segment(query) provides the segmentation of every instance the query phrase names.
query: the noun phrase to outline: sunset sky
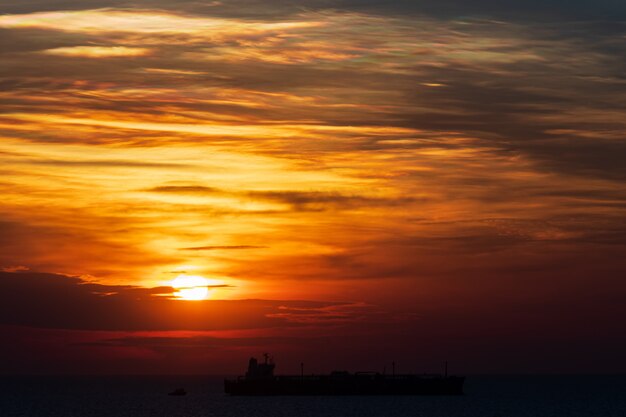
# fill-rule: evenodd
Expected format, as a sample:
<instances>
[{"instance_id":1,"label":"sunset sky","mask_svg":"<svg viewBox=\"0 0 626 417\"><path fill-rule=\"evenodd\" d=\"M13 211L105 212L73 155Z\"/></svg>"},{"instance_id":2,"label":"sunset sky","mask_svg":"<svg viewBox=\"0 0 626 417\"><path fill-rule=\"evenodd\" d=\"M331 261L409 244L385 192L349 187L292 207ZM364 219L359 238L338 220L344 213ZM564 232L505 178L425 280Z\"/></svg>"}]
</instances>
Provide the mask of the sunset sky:
<instances>
[{"instance_id":1,"label":"sunset sky","mask_svg":"<svg viewBox=\"0 0 626 417\"><path fill-rule=\"evenodd\" d=\"M438 372L446 359L458 373L573 372L626 372L626 20L626 3L619 1L533 1L234 0L212 1L172 0L6 0L0 6L0 373L169 373L230 374L242 371L249 356L272 352L279 372L293 372L303 360L311 371L382 369L394 360L403 371Z\"/></svg>"}]
</instances>

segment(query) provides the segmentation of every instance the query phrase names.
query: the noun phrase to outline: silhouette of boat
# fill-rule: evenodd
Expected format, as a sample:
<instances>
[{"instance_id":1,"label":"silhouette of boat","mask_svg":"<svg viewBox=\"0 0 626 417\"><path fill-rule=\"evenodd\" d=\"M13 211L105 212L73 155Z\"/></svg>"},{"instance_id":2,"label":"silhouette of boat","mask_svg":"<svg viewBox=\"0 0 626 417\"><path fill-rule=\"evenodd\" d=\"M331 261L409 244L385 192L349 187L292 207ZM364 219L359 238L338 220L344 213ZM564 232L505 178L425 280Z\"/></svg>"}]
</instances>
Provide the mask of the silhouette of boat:
<instances>
[{"instance_id":1,"label":"silhouette of boat","mask_svg":"<svg viewBox=\"0 0 626 417\"><path fill-rule=\"evenodd\" d=\"M275 364L266 353L264 363L259 363L256 358L250 358L246 374L235 379L224 379L225 393L232 395L259 395L263 396L278 395L462 395L465 377L457 376L448 376L447 371L447 363L445 374L441 375L395 374L395 367L391 375L374 372L361 372L351 373L344 371L334 371L330 374L320 375L304 375L302 363L301 366L301 375L274 375Z\"/></svg>"},{"instance_id":2,"label":"silhouette of boat","mask_svg":"<svg viewBox=\"0 0 626 417\"><path fill-rule=\"evenodd\" d=\"M173 391L169 393L168 394L168 395L173 396L183 396L187 394L186 390L183 388L178 388Z\"/></svg>"}]
</instances>

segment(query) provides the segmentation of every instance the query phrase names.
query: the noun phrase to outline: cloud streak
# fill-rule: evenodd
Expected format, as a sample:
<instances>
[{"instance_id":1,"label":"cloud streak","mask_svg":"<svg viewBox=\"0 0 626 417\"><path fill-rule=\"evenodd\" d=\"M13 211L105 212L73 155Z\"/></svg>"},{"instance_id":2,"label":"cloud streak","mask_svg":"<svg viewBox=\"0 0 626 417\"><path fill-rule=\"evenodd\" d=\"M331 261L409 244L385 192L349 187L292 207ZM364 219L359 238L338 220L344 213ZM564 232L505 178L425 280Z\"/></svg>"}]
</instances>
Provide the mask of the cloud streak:
<instances>
[{"instance_id":1,"label":"cloud streak","mask_svg":"<svg viewBox=\"0 0 626 417\"><path fill-rule=\"evenodd\" d=\"M181 248L181 250L202 251L225 250L239 250L258 249L262 249L267 248L263 246L245 245L217 245L215 246L199 246L193 247Z\"/></svg>"},{"instance_id":2,"label":"cloud streak","mask_svg":"<svg viewBox=\"0 0 626 417\"><path fill-rule=\"evenodd\" d=\"M104 47L94 46L76 46L72 47L62 47L44 50L42 53L49 55L54 55L72 57L104 58L117 57L131 57L144 56L150 54L150 49L144 48L117 46L108 46Z\"/></svg>"},{"instance_id":3,"label":"cloud streak","mask_svg":"<svg viewBox=\"0 0 626 417\"><path fill-rule=\"evenodd\" d=\"M102 0L80 2L38 0L0 5L0 193L0 266L6 285L17 292L19 278L29 282L20 299L32 290L42 305L61 312L52 316L13 303L0 315L6 324L23 330L29 326L70 328L78 346L165 357L177 347L189 352L206 343L224 355L238 342L210 339L164 340L162 335L111 334L95 338L79 332L151 331L260 331L240 346L267 342L270 332L288 354L300 328L316 329L317 346L328 346L332 338L403 340L385 332L396 316L400 334L427 334L451 347L460 345L435 329L470 329L463 340L497 331L501 346L564 346L568 337L583 353L592 335L571 323L587 323L575 306L585 304L600 324L624 310L615 300L624 293L625 249L626 109L624 27L618 21L624 8L603 1L596 4L546 2L403 2L345 1L267 2L240 0L220 3ZM227 285L214 291L215 301L184 306L159 295L181 271ZM605 341L613 340L609 323L602 332ZM262 301L316 299L314 303ZM57 301L46 300L44 288L58 296ZM519 326L522 336L509 333Z\"/></svg>"},{"instance_id":4,"label":"cloud streak","mask_svg":"<svg viewBox=\"0 0 626 417\"><path fill-rule=\"evenodd\" d=\"M314 301L266 300L199 301L191 303L173 299L173 287L157 287L151 288L93 283L79 278L54 274L27 272L0 272L0 283L2 291L7 297L2 307L0 316L2 325L21 326L41 328L105 331L163 331L184 330L195 331L257 329L295 325L302 321L293 319L293 314L284 314L291 309L306 309L311 320L315 317L325 320L329 309L340 308L346 304ZM342 316L345 320L353 320L361 313L357 310L349 309L356 317L346 311Z\"/></svg>"}]
</instances>

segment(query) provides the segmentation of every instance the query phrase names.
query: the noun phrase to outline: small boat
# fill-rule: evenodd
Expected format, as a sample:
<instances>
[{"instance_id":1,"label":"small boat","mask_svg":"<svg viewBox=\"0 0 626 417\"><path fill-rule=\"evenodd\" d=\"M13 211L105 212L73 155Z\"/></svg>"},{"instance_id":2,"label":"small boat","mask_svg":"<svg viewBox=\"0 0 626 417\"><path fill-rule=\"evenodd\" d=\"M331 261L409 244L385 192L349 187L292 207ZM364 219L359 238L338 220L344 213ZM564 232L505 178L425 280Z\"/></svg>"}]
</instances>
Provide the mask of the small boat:
<instances>
[{"instance_id":1,"label":"small boat","mask_svg":"<svg viewBox=\"0 0 626 417\"><path fill-rule=\"evenodd\" d=\"M186 390L183 388L178 388L176 389L168 394L168 395L173 396L183 396L187 394Z\"/></svg>"}]
</instances>

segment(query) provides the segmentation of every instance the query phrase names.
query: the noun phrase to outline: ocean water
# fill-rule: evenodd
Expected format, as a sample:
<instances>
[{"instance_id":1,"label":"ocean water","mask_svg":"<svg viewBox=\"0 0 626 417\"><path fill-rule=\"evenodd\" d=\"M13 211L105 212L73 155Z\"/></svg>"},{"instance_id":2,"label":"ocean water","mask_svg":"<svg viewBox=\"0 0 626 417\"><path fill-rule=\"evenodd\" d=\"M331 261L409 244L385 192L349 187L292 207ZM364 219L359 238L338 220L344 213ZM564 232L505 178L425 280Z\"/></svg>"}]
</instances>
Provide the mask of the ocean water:
<instances>
[{"instance_id":1,"label":"ocean water","mask_svg":"<svg viewBox=\"0 0 626 417\"><path fill-rule=\"evenodd\" d=\"M51 416L68 417L145 417L240 417L244 416L319 417L406 417L592 417L599 416L626 417L626 376L468 376L465 387L466 395L457 397L390 396L386 397L232 397L222 394L222 378L190 376L151 376L135 377L0 377L0 417L45 417ZM188 392L187 396L173 397L166 394L178 387L184 387Z\"/></svg>"}]
</instances>

